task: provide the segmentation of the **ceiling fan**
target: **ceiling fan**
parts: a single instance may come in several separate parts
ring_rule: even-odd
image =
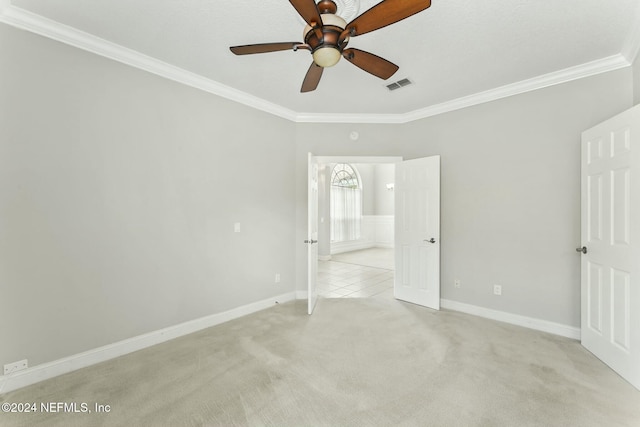
[[[254,44],[229,47],[234,54],[241,55],[303,49],[308,50],[312,53],[313,61],[306,75],[301,88],[301,92],[309,92],[316,89],[321,78],[324,68],[333,66],[338,62],[341,56],[363,70],[385,80],[389,78],[398,70],[398,66],[376,55],[354,48],[346,48],[350,38],[374,31],[402,20],[430,7],[432,0],[384,0],[360,15],[349,23],[336,14],[337,6],[333,0],[321,0],[316,4],[315,0],[288,0],[307,23],[303,33],[304,42],[289,42]]]

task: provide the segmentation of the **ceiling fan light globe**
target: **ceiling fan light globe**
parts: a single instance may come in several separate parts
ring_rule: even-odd
[[[339,27],[343,29],[347,27],[347,23],[344,19],[337,15],[333,14],[323,14],[322,13],[321,18],[323,22],[323,25],[330,25]]]
[[[321,67],[331,67],[335,65],[339,62],[341,55],[340,51],[333,47],[322,47],[313,52],[313,59],[316,64]]]

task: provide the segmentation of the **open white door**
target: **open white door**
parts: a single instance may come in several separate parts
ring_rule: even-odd
[[[317,243],[318,235],[318,165],[317,160],[310,152],[308,155],[308,227],[307,240],[304,241],[307,245],[308,287],[308,314],[312,314],[317,301],[317,290],[316,286],[318,263],[318,247]]]
[[[398,299],[439,310],[440,304],[440,155],[401,162],[396,164],[395,181],[395,270],[394,295]]]
[[[581,344],[640,390],[640,152],[640,105],[582,133],[581,210],[581,237],[583,246],[577,249],[581,254]]]

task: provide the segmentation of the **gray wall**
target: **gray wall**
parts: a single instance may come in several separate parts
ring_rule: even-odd
[[[363,215],[375,215],[375,193],[374,189],[375,177],[375,169],[373,164],[354,164],[353,166],[355,167],[361,179],[362,193]]]
[[[387,184],[395,182],[395,164],[375,164],[375,180],[374,184],[375,190],[375,215],[394,215],[395,208],[394,203],[394,191],[386,188]]]
[[[294,124],[255,110],[0,23],[0,291],[0,365],[26,358],[35,365],[294,290],[294,169]],[[233,233],[233,222],[242,222],[242,233]],[[282,283],[274,284],[274,273],[282,274]]]
[[[306,153],[310,151],[317,155],[344,155],[401,156],[407,159],[440,154],[442,167],[441,230],[441,282],[443,298],[574,326],[580,323],[579,259],[574,248],[580,244],[580,136],[582,131],[632,106],[631,69],[628,68],[523,94],[402,125],[350,124],[297,124],[297,225],[298,241],[303,240],[306,223],[305,187]],[[303,259],[298,255],[298,284],[303,285],[306,267]],[[346,143],[351,130],[361,133],[357,144]],[[503,285],[503,296],[492,296],[493,283]],[[460,290],[453,287],[454,278],[463,281]],[[297,253],[302,253],[303,247],[299,245]]]

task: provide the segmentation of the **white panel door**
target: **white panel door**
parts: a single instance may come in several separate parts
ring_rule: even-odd
[[[440,304],[440,155],[401,162],[396,164],[395,193],[395,270],[394,295],[398,299],[439,310]]]
[[[640,389],[640,105],[584,132],[582,136],[581,215],[581,238],[583,247],[577,249],[581,254],[581,314],[582,344],[590,351],[635,386]]]
[[[308,281],[308,314],[312,314],[317,301],[317,289],[316,285],[318,265],[318,247],[317,243],[318,235],[318,163],[316,158],[310,152],[308,155],[308,230],[306,243],[307,247]]]

